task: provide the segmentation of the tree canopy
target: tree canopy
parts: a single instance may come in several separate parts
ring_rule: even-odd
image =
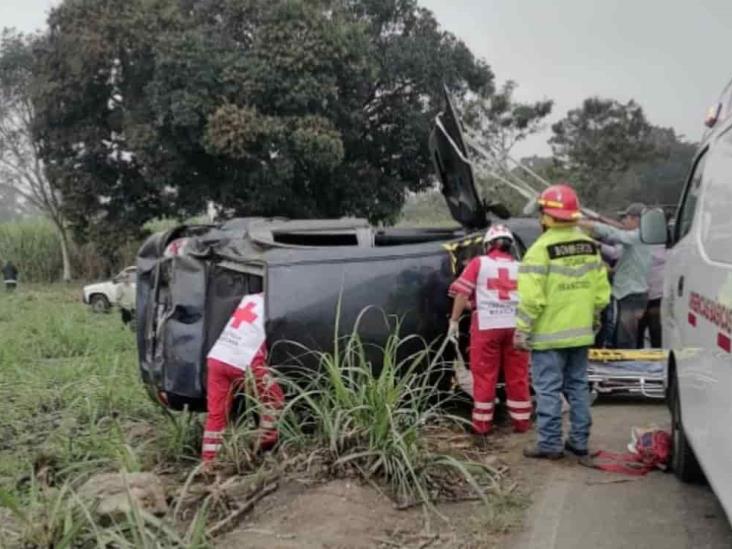
[[[674,133],[673,129],[654,126],[647,120],[642,108],[632,100],[624,104],[613,99],[587,98],[581,106],[568,112],[566,116],[552,126],[553,134],[549,141],[554,153],[554,167],[550,172],[553,177],[566,177],[577,186],[584,202],[591,206],[608,211],[620,208],[633,201],[668,205],[676,202],[683,186],[696,145],[685,141]]]
[[[432,169],[426,139],[433,117],[439,109],[443,81],[455,93],[492,94],[494,74],[454,36],[440,29],[432,14],[412,0],[127,0],[65,0],[50,14],[48,36],[38,55],[39,92],[35,98],[40,120],[35,129],[50,171],[63,190],[67,215],[80,235],[95,238],[123,233],[158,215],[185,216],[201,212],[210,201],[229,214],[303,217],[357,215],[376,221],[393,219],[400,210],[407,190],[418,191],[429,186]]]
[[[570,171],[581,174],[591,173],[595,175],[599,173],[607,174],[626,170],[631,164],[648,159],[656,152],[651,137],[651,127],[641,107],[633,101],[622,103],[616,100],[593,97],[585,100],[580,108],[569,111],[566,117],[552,126],[553,135],[549,141],[556,160],[564,167]]]

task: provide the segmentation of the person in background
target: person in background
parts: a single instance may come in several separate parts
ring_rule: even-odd
[[[576,225],[581,217],[579,201],[575,191],[568,184],[557,184],[547,188],[539,197],[540,221],[544,231],[524,255],[518,274],[518,289],[519,299],[514,344],[518,349],[531,350],[531,375],[537,399],[537,444],[524,449],[524,456],[531,458],[556,459],[563,457],[565,450],[577,457],[581,463],[590,464],[588,447],[591,423],[590,398],[588,387],[588,351],[595,338],[595,329],[599,327],[601,313],[609,303],[610,289],[606,267],[601,258],[596,243]],[[570,406],[570,434],[564,445],[562,435],[562,395],[566,396]]]
[[[8,292],[12,292],[17,288],[18,280],[18,270],[12,262],[8,260],[3,267],[2,271],[6,290]]]
[[[124,277],[117,286],[117,304],[120,310],[121,318],[123,323],[130,326],[134,331],[136,325],[134,322],[135,316],[136,287],[134,281],[135,274],[127,272]]]
[[[470,301],[474,302],[470,333],[470,368],[473,378],[474,409],[472,415],[472,426],[476,435],[486,435],[492,432],[496,389],[499,373],[503,371],[506,383],[508,412],[516,432],[525,432],[530,428],[532,407],[528,374],[528,353],[514,348],[513,339],[516,322],[517,282],[518,263],[511,253],[514,241],[511,231],[505,225],[492,225],[484,236],[485,255],[472,259],[459,277],[450,287],[449,294],[455,298],[449,325],[448,336],[455,340],[458,336],[460,318]]]
[[[651,263],[651,247],[640,240],[640,219],[645,207],[642,203],[633,203],[621,215],[623,230],[598,221],[586,220],[580,221],[580,226],[591,232],[595,238],[606,243],[622,245],[623,250],[614,270],[612,294],[617,303],[615,346],[621,349],[637,349],[638,327],[640,319],[644,315],[648,302],[648,275]]]
[[[639,324],[637,341],[639,349],[644,347],[646,330],[648,331],[650,342],[652,348],[662,348],[662,335],[660,311],[663,292],[664,275],[667,250],[665,245],[652,246],[651,259],[651,264],[648,277],[648,304]]]

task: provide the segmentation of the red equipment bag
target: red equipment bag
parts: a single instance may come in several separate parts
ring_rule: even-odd
[[[671,447],[671,438],[669,433],[654,427],[654,428],[641,429],[633,428],[632,433],[632,440],[628,447],[630,451],[626,453],[599,451],[593,454],[595,468],[605,471],[637,476],[642,476],[655,469],[666,470],[670,461]]]

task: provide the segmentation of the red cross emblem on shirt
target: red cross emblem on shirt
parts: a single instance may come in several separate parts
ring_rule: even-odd
[[[509,269],[503,268],[498,268],[498,278],[488,279],[488,290],[497,290],[498,294],[499,300],[504,301],[510,300],[510,292],[517,290],[517,281],[510,278]]]
[[[251,302],[245,306],[236,310],[233,316],[232,321],[232,327],[238,330],[242,323],[251,324],[259,317],[252,311],[255,307],[255,303]]]

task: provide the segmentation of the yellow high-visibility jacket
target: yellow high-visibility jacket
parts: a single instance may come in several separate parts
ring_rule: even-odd
[[[531,349],[542,350],[587,346],[594,342],[593,325],[596,317],[609,304],[610,288],[607,272],[596,245],[591,238],[574,226],[550,228],[539,237],[526,253],[519,268],[518,281],[519,304],[517,314],[517,331],[527,333]]]

